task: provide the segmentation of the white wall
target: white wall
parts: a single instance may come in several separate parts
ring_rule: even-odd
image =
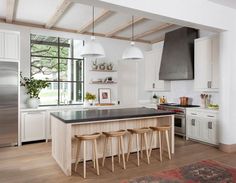
[[[21,56],[20,57],[20,69],[22,72],[23,76],[30,76],[30,33],[34,33],[42,35],[55,36],[84,40],[90,39],[90,36],[75,34],[71,33],[48,30],[33,28],[29,28],[21,26],[0,23],[0,29],[3,29],[19,31],[21,36],[20,51]],[[108,76],[112,76],[118,83],[119,81],[117,73],[107,74],[109,73],[101,73],[91,72],[91,65],[94,60],[94,59],[85,60],[85,92],[87,91],[93,93],[97,95],[98,91],[98,88],[107,88],[107,87],[111,88],[112,101],[116,102],[120,98],[118,94],[118,85],[93,85],[89,84],[92,79],[104,78]],[[106,58],[101,59],[97,62],[107,61],[105,62],[113,62],[115,67],[114,69],[118,70],[118,72],[122,72],[118,67],[118,63],[121,59],[122,53],[125,48],[130,45],[128,41],[105,38],[98,37],[97,39],[103,46],[105,50],[106,54]],[[25,102],[27,98],[25,94],[24,88],[21,88],[21,106],[26,108]],[[152,45],[140,43],[136,44],[144,51],[150,50]],[[147,94],[145,97],[145,93],[141,93],[139,96],[144,98],[149,96]],[[138,91],[142,91],[142,84],[137,86]],[[137,64],[133,63],[135,67],[135,65]],[[137,75],[139,73],[134,73]],[[129,80],[129,78],[126,79]],[[134,71],[137,72],[139,71]]]

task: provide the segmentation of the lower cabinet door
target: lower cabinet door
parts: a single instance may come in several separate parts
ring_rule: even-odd
[[[46,113],[41,111],[37,111],[35,112],[28,112],[22,113],[21,118],[21,132],[22,142],[33,141],[37,140],[41,140],[46,139],[46,125],[45,127],[46,119]]]
[[[200,140],[200,132],[199,119],[196,117],[189,117],[191,116],[187,117],[187,137],[198,140]]]
[[[202,141],[213,144],[217,144],[216,127],[216,122],[215,120],[205,119],[207,118],[202,118],[200,130],[200,134],[202,139]]]

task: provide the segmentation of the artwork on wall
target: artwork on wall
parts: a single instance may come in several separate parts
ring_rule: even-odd
[[[111,89],[107,88],[100,88],[98,89],[99,103],[102,104],[110,104],[111,102]]]

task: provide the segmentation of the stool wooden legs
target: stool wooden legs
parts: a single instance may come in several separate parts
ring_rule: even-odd
[[[103,167],[105,163],[106,155],[107,151],[108,139],[110,139],[110,144],[111,150],[110,148],[111,157],[112,165],[111,169],[112,167],[112,172],[114,172],[114,158],[112,149],[113,145],[113,138],[115,137],[105,137],[104,147],[103,156],[103,160],[102,165]],[[119,136],[117,137],[118,141],[118,153],[119,163],[120,161],[120,151],[121,153],[123,165],[123,168],[126,169],[126,166],[124,152],[124,145],[123,136]]]
[[[154,132],[156,131],[157,133],[159,144],[160,162],[161,161],[162,163],[162,159],[163,145],[163,139],[165,136],[167,146],[168,156],[170,160],[171,158],[170,146],[169,137],[168,130],[157,130],[153,131],[152,134],[150,143],[149,158],[151,155],[152,149],[152,145],[154,136]]]
[[[76,173],[78,162],[79,164],[79,154],[80,150],[81,142],[80,140],[77,140],[77,145],[76,158],[75,169],[74,170]]]
[[[123,165],[124,169],[126,169],[126,165],[124,153],[124,143],[123,136],[121,136],[120,139],[121,151],[122,155]]]
[[[140,153],[141,155],[141,159],[143,155],[142,156],[143,152],[142,152],[143,150],[143,143],[144,141],[145,151],[146,151],[147,163],[150,164],[149,153],[147,139],[147,133],[137,134],[139,133],[135,134],[136,136],[136,140],[137,156],[137,165],[140,166]],[[130,154],[131,150],[132,138],[132,134],[130,134],[129,137],[128,147],[127,160],[128,162]],[[142,143],[139,143],[139,136],[140,134],[141,142]]]
[[[169,140],[169,136],[168,131],[165,131],[166,138],[167,146],[168,153],[169,159],[171,159],[170,146]]]
[[[84,149],[83,157],[84,155],[83,160],[83,177],[86,178],[86,141],[84,141],[83,144],[83,151]]]
[[[86,178],[86,152],[87,154],[86,149],[87,147],[86,140],[78,140],[77,145],[76,161],[75,166],[75,171],[77,170],[77,166],[79,162],[79,154],[80,150],[81,142],[83,142],[83,178]],[[95,139],[93,139],[92,142],[93,156],[92,154],[93,158],[93,163],[94,169],[96,166],[97,174],[98,175],[100,174],[99,171],[98,157],[97,150],[97,140]]]
[[[145,145],[146,153],[148,164],[150,164],[149,154],[148,151],[147,139],[147,135],[148,134],[144,133],[144,141]]]
[[[162,161],[162,142],[161,133],[162,132],[158,131],[158,135],[159,139],[158,137],[159,141],[159,147],[160,157],[160,161]]]

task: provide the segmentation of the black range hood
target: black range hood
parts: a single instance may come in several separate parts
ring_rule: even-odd
[[[184,27],[179,29],[166,33],[165,37],[163,50],[161,64],[159,74],[159,79],[162,80],[193,80],[194,78],[194,39],[198,38],[198,30],[190,28]]]

